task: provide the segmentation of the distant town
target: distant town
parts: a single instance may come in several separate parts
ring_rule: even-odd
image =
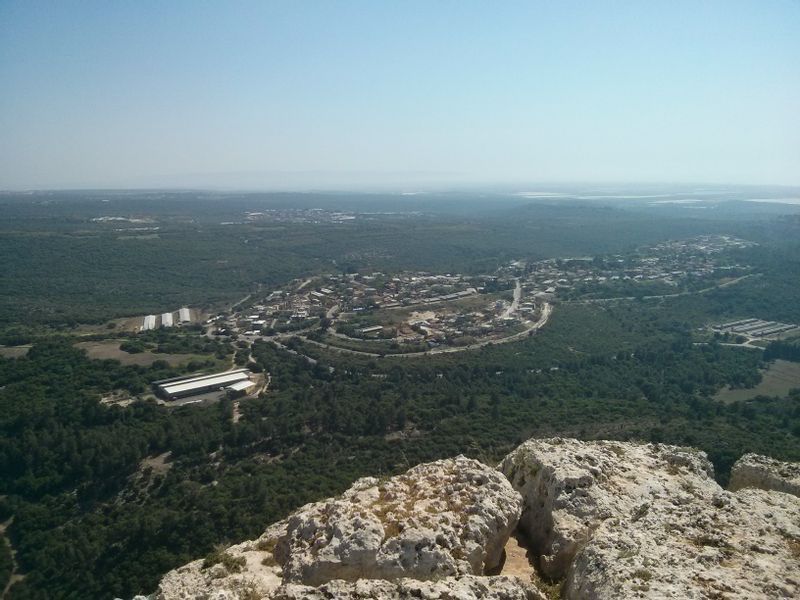
[[[287,286],[243,300],[234,309],[210,314],[186,307],[159,315],[147,315],[141,319],[140,331],[190,325],[199,326],[208,337],[231,339],[243,348],[260,339],[285,347],[292,338],[337,351],[372,356],[400,357],[470,350],[487,344],[511,342],[533,334],[546,325],[556,305],[563,302],[610,302],[635,298],[649,299],[699,293],[733,284],[754,274],[748,265],[737,263],[726,250],[750,247],[753,243],[730,236],[715,235],[662,243],[625,254],[596,257],[573,257],[533,261],[513,260],[489,274],[410,272],[326,273],[291,282]],[[172,401],[218,390],[246,395],[262,387],[245,369],[203,377],[155,383],[156,396]],[[710,330],[747,344],[757,338],[768,340],[799,331],[795,324],[767,322],[755,319],[744,319],[710,326]]]
[[[218,313],[202,318],[209,334],[250,340],[304,334],[317,343],[359,350],[348,342],[389,342],[395,352],[430,351],[444,347],[469,349],[477,344],[519,337],[544,325],[554,303],[561,301],[607,301],[639,296],[644,298],[677,295],[702,291],[704,287],[725,285],[752,274],[749,266],[734,262],[722,251],[754,245],[732,236],[704,236],[687,240],[666,242],[625,254],[597,257],[572,257],[537,261],[515,260],[487,275],[417,272],[386,273],[382,272],[325,274],[299,280],[240,305],[235,311]],[[184,307],[174,312],[143,317],[140,330],[184,324],[202,319]]]

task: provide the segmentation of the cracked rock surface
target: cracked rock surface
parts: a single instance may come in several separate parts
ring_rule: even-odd
[[[463,575],[479,575],[498,564],[503,547],[517,523],[521,510],[521,499],[502,474],[476,461],[461,457],[421,465],[382,483],[370,478],[360,480],[343,496],[302,508],[288,519],[286,535],[280,538],[275,554],[286,581],[316,585],[335,579],[354,580],[361,578],[392,579],[407,577],[423,580]]]
[[[347,582],[338,580],[316,587],[289,584],[277,590],[273,596],[273,600],[328,600],[333,598],[344,600],[364,600],[377,598],[389,600],[421,599],[430,600],[547,600],[532,584],[513,577],[493,577],[465,576],[460,578],[447,578],[437,581],[423,581],[411,579],[402,579],[393,581],[379,580],[360,580],[356,582]]]
[[[262,536],[171,571],[163,578],[152,600],[361,599],[367,598],[453,600],[545,600],[533,582],[503,571],[504,547],[511,533],[528,541],[528,559],[536,563],[542,576],[558,583],[548,593],[574,600],[661,599],[727,600],[800,598],[800,499],[795,495],[800,465],[747,454],[733,468],[730,492],[715,482],[712,467],[705,454],[695,449],[656,444],[552,438],[528,440],[507,456],[497,470],[462,456],[420,465],[388,480],[360,479],[343,495],[303,506],[286,519],[269,527]]]
[[[500,581],[460,580],[461,576],[480,575],[499,564],[505,543],[516,526],[521,510],[521,498],[500,472],[477,461],[461,456],[416,466],[405,473],[385,481],[369,478],[360,479],[341,496],[301,507],[287,519],[270,527],[259,539],[230,547],[226,552],[232,558],[227,562],[246,561],[233,572],[222,563],[204,567],[201,559],[166,574],[155,596],[156,600],[193,598],[222,599],[269,597],[283,584],[322,585],[335,580],[342,580],[334,586],[338,590],[350,589],[343,582],[369,579],[374,581],[407,579],[420,581],[450,579],[445,587],[422,586],[432,595],[438,588],[443,594],[449,585],[464,591],[486,585],[493,589],[507,589],[511,584]],[[282,588],[284,594],[299,588]],[[409,588],[407,582],[399,590]]]
[[[635,598],[721,598],[734,599],[799,597],[800,593],[800,501],[796,497],[777,492],[749,489],[734,493],[722,489],[712,478],[712,467],[702,451],[665,445],[615,442],[587,442],[556,438],[528,441],[507,456],[500,467],[523,496],[524,506],[520,526],[540,558],[541,571],[556,579],[564,579],[563,597],[587,599]]]

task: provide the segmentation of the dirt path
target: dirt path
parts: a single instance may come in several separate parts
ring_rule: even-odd
[[[16,551],[5,533],[8,528],[13,522],[13,516],[6,521],[7,522],[0,523],[0,538],[5,539],[11,551],[12,567],[12,571],[8,581],[0,594],[0,599],[4,599],[8,597],[8,593],[12,586],[23,579],[24,579],[24,576],[18,572],[19,567],[16,558]]]
[[[530,561],[528,556],[529,550],[523,545],[522,540],[518,538],[517,534],[512,534],[504,548],[505,554],[505,560],[498,575],[510,576],[514,576],[518,577],[524,581],[530,581],[535,574],[535,570]]]
[[[522,295],[522,291],[521,284],[519,278],[515,278],[515,288],[513,294],[513,301],[500,317],[503,318],[507,318],[513,316],[517,312],[520,302]]]
[[[244,303],[252,297],[252,294],[247,294],[246,296],[231,305],[230,310],[232,311],[238,306]]]
[[[733,280],[696,291],[687,291],[670,294],[641,296],[641,299],[647,300],[673,298],[678,297],[703,294],[714,290],[732,286],[748,278],[758,275],[758,273],[752,273],[737,278]],[[600,298],[566,301],[566,303],[599,303],[619,301],[630,301],[638,299],[634,296],[626,297]]]
[[[296,288],[295,292],[298,292],[305,288],[313,279],[314,278],[307,278]]]

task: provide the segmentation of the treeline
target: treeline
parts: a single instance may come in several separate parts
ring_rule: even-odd
[[[764,351],[764,360],[768,361],[776,359],[782,359],[795,362],[800,362],[800,343],[788,341],[775,341],[768,344]]]
[[[789,243],[759,246],[735,252],[734,256],[747,264],[751,264],[758,276],[751,277],[734,286],[716,289],[705,297],[727,313],[790,323],[800,323],[800,303],[798,299],[800,284],[800,247],[795,238]]]
[[[229,210],[205,201],[193,206],[184,202],[161,203],[145,198],[124,203],[133,212],[147,211],[159,229],[142,235],[91,222],[99,213],[113,209],[90,199],[51,206],[55,214],[63,210],[67,216],[57,219],[36,209],[20,210],[21,203],[3,207],[14,211],[14,221],[0,231],[0,285],[6,292],[0,299],[0,323],[9,327],[22,321],[66,328],[81,322],[102,322],[114,317],[163,312],[185,304],[230,302],[253,290],[256,285],[275,286],[307,273],[370,268],[388,272],[405,269],[476,274],[493,272],[499,265],[520,257],[535,259],[580,254],[600,254],[625,251],[644,244],[711,233],[755,234],[764,237],[774,229],[784,239],[796,239],[797,227],[753,225],[748,215],[729,215],[720,220],[687,218],[684,211],[652,219],[652,212],[580,202],[529,202],[525,207],[507,199],[502,210],[490,201],[480,210],[370,215],[345,224],[257,222],[219,225],[232,217]],[[796,249],[777,256],[754,255],[755,260],[767,270],[786,261],[796,261]],[[341,203],[356,202],[349,198],[338,198]]]

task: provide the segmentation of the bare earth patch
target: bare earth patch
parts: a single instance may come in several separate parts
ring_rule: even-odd
[[[774,361],[762,374],[762,380],[756,387],[745,389],[731,389],[727,387],[717,393],[714,398],[727,403],[748,400],[760,395],[769,396],[786,396],[792,388],[800,388],[800,363],[791,362],[779,359]]]
[[[30,348],[30,346],[11,346],[13,347],[0,346],[0,356],[7,358],[17,358],[23,356],[25,356]]]
[[[208,356],[192,354],[163,354],[148,352],[144,352],[131,354],[120,349],[120,341],[82,342],[75,344],[76,347],[86,350],[89,358],[98,360],[111,359],[117,360],[124,365],[133,365],[148,366],[158,360],[164,360],[172,366],[176,366],[194,360],[201,361],[206,360]]]
[[[518,577],[524,581],[530,581],[535,574],[535,571],[528,557],[529,550],[523,545],[524,541],[519,538],[519,534],[514,533],[510,536],[504,548],[505,554],[505,560],[498,574],[506,576],[514,576]]]

